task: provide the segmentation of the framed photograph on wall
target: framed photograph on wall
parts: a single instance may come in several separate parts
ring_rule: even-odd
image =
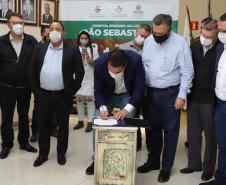
[[[20,6],[19,10],[20,14],[22,14],[23,15],[25,24],[36,25],[37,25],[37,0],[20,0],[19,3],[19,8]]]
[[[57,15],[56,2],[55,0],[41,0],[40,3],[40,16],[39,21],[40,19],[40,25],[48,25],[52,23],[52,22],[54,22],[52,21],[57,19]]]
[[[7,17],[11,14],[10,13],[17,11],[16,8],[16,0],[0,0],[0,22],[5,22],[7,21]]]

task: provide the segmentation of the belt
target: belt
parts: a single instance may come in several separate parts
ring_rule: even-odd
[[[121,94],[114,93],[115,96],[121,96],[129,93],[127,92],[123,93],[119,93]]]
[[[0,85],[11,88],[19,88],[17,89],[29,88],[29,86],[15,86],[8,84],[0,82]]]
[[[41,90],[49,93],[54,93],[52,94],[57,93],[61,93],[66,91],[64,89],[60,90],[52,91],[53,90],[48,90],[41,88],[40,87]]]
[[[149,90],[156,91],[161,91],[172,90],[177,89],[181,86],[180,85],[179,83],[178,85],[166,87],[167,88],[160,88],[150,87],[146,88]]]

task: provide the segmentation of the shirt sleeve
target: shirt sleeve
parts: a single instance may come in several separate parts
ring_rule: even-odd
[[[189,46],[185,39],[181,39],[182,50],[181,51],[179,54],[178,58],[179,62],[181,79],[180,86],[180,88],[178,96],[180,98],[185,99],[187,98],[187,94],[190,93],[190,89],[192,85],[192,80],[194,76],[193,61],[192,63],[191,51]]]
[[[128,110],[128,113],[131,113],[135,108],[133,105],[128,103],[124,108],[127,112]]]

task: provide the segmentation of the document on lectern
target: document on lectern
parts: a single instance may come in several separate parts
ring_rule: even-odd
[[[118,124],[117,120],[110,118],[108,120],[98,119],[94,119],[94,124],[100,126],[110,126],[117,125]]]

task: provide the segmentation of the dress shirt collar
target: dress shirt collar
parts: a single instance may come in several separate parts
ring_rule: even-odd
[[[14,41],[18,42],[19,41],[15,40],[11,34],[10,32],[9,37],[11,42]],[[22,36],[20,40],[21,41],[25,40],[24,39],[24,34],[22,34]]]
[[[57,50],[59,50],[63,49],[63,40],[58,48],[53,47],[52,42],[51,43],[50,41],[49,48]]]

